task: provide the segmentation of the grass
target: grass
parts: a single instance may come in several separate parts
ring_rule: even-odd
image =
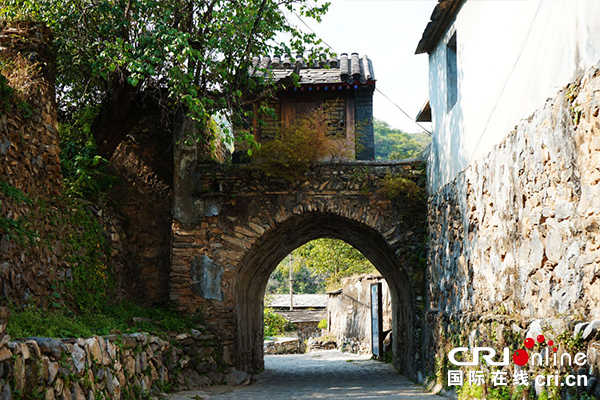
[[[169,332],[181,332],[188,331],[193,328],[197,329],[202,322],[201,315],[185,316],[179,315],[173,307],[147,308],[131,302],[123,302],[114,305],[108,306],[101,312],[77,314],[65,308],[46,310],[33,306],[28,306],[22,309],[11,307],[11,315],[7,329],[7,333],[14,338],[20,338],[36,336],[59,338],[80,337],[88,337],[94,335],[107,335],[113,333],[145,332],[165,338],[167,337]]]

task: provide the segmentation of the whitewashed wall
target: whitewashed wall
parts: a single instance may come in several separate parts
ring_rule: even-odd
[[[600,1],[578,0],[479,1],[469,0],[463,6],[456,19],[436,48],[430,55],[430,97],[434,131],[429,166],[430,194],[435,193],[474,161],[488,154],[492,148],[507,136],[521,119],[526,118],[543,105],[546,99],[555,95],[563,86],[572,81],[600,60]],[[446,106],[446,42],[457,31],[458,101],[449,113]]]
[[[391,294],[386,281],[380,277],[374,277],[370,275],[361,275],[342,279],[342,292],[329,295],[327,304],[329,331],[335,335],[339,344],[355,343],[347,350],[359,352],[371,352],[371,284],[381,282],[382,286],[383,332],[392,329],[392,306]]]

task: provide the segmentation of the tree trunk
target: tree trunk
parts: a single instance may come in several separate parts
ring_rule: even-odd
[[[159,103],[159,95],[154,95],[143,92],[139,92],[137,88],[130,85],[126,81],[115,85],[111,95],[102,104],[101,109],[92,126],[92,132],[100,155],[109,160],[121,142],[144,117],[160,112]]]

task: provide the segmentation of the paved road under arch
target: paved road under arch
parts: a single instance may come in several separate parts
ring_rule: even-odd
[[[368,399],[437,400],[442,398],[427,392],[422,388],[397,373],[392,365],[370,360],[368,356],[342,353],[334,349],[306,354],[265,356],[265,371],[257,376],[256,382],[248,386],[234,387],[221,386],[203,390],[178,393],[170,396],[171,400],[207,399],[216,400],[250,400],[331,399]]]

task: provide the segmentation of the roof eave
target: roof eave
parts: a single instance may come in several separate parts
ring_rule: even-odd
[[[419,112],[416,118],[416,122],[432,122],[432,117],[430,103],[428,99]]]
[[[467,0],[439,0],[431,15],[430,20],[425,29],[416,49],[415,54],[430,53],[445,33],[454,20],[460,9]]]

